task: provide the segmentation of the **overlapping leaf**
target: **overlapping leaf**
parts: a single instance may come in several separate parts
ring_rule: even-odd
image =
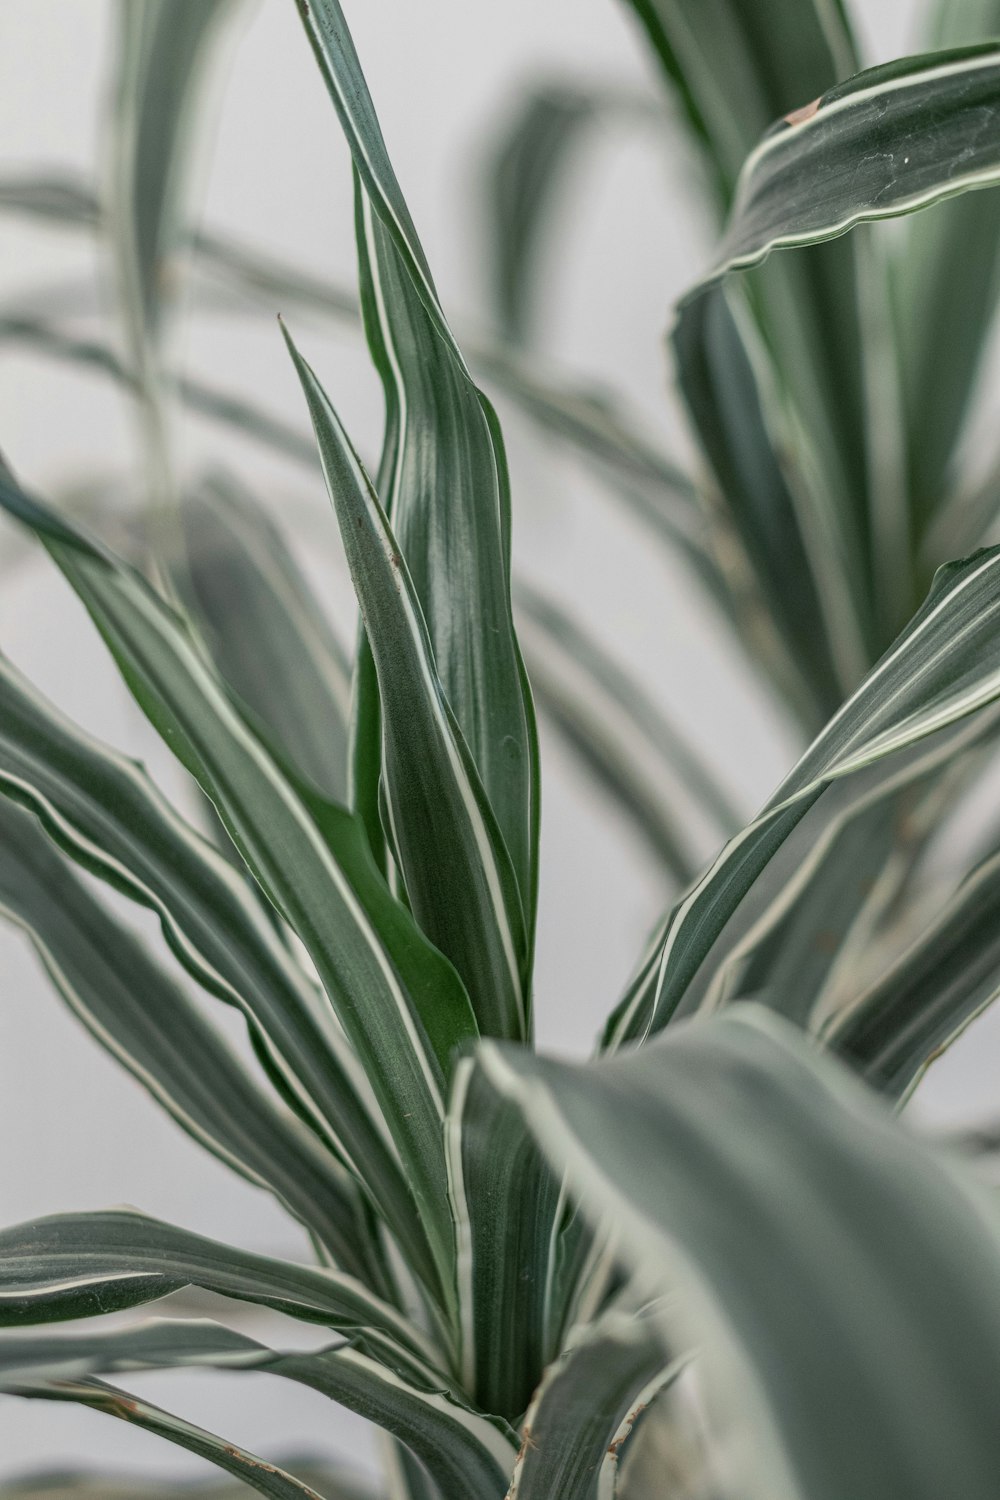
[[[993,549],[940,569],[928,599],[902,636],[812,744],[755,821],[733,839],[669,917],[662,938],[609,1026],[608,1039],[613,1045],[659,1030],[672,1016],[703,1003],[727,949],[727,927],[756,888],[761,900],[783,901],[790,870],[781,870],[771,889],[762,877],[829,784],[861,772],[852,789],[862,798],[894,789],[906,779],[915,779],[954,751],[953,735],[965,735],[964,719],[1000,698],[1000,657],[996,631],[1000,610],[1000,551]],[[703,972],[703,989],[696,982],[711,954],[711,968]],[[744,908],[744,924],[757,914]]]
[[[619,1458],[638,1413],[680,1374],[685,1361],[668,1362],[658,1333],[648,1316],[611,1309],[592,1324],[578,1329],[559,1359],[549,1366],[526,1415],[521,1446],[508,1500],[544,1500],[553,1495],[573,1496],[575,1500],[612,1500],[617,1493]]]
[[[402,873],[411,907],[425,934],[452,960],[466,984],[483,1034],[519,1038],[528,1035],[526,936],[518,886],[506,847],[464,737],[445,696],[421,608],[406,563],[382,507],[320,384],[289,342],[317,434],[329,492],[335,508],[377,674],[381,704],[383,775],[392,850]]]
[[[273,1191],[319,1238],[343,1270],[377,1276],[378,1254],[362,1215],[357,1187],[296,1117],[281,1112],[265,1089],[259,1088],[183,990],[121,922],[116,921],[75,875],[28,813],[0,799],[0,909],[28,932],[57,989],[92,1033],[197,1140],[251,1180]]]
[[[7,1327],[87,1317],[141,1305],[189,1285],[268,1308],[350,1335],[365,1334],[369,1346],[383,1358],[419,1379],[434,1379],[439,1357],[419,1330],[354,1276],[250,1253],[206,1238],[130,1209],[51,1217],[0,1231],[0,1326]]]
[[[842,1068],[768,1012],[744,1005],[722,1017],[693,1021],[627,1057],[576,1068],[489,1045],[483,1058],[488,1074],[504,1095],[517,1100],[552,1161],[566,1168],[591,1218],[614,1223],[624,1257],[664,1293],[662,1331],[682,1346],[697,1345],[699,1378],[708,1399],[722,1492],[750,1500],[841,1500],[844,1495],[902,1494],[917,1500],[957,1491],[969,1500],[989,1500],[995,1490],[1000,1444],[991,1395],[1000,1376],[1000,1226],[986,1190],[916,1141]]]
[[[441,1131],[444,1082],[451,1049],[476,1032],[467,997],[450,966],[422,940],[408,915],[389,893],[373,865],[357,821],[336,807],[307,804],[232,708],[221,685],[176,618],[140,576],[99,549],[47,509],[4,480],[0,501],[38,531],[97,623],[140,705],[213,801],[253,873],[298,934],[315,963],[328,1000],[358,1052],[402,1157],[404,1169],[434,1243],[439,1271],[447,1287],[452,1249],[450,1225],[441,1222],[445,1173]],[[418,1254],[423,1232],[397,1202],[393,1229],[407,1236],[410,1253]],[[333,1045],[325,1042],[318,1057],[301,1059],[304,1076],[328,1064]],[[313,1015],[326,1016],[326,1031],[337,1032],[333,1013],[314,997]],[[381,1191],[378,1181],[364,1173],[371,1191]]]
[[[383,1426],[413,1451],[441,1489],[442,1500],[466,1500],[467,1495],[501,1500],[516,1453],[512,1432],[502,1422],[481,1417],[448,1391],[409,1381],[348,1344],[309,1353],[281,1353],[208,1320],[157,1321],[80,1335],[54,1334],[0,1339],[0,1389],[31,1397],[77,1401],[128,1417],[132,1399],[105,1387],[93,1378],[97,1373],[197,1366],[247,1372],[264,1371],[308,1386]],[[162,1434],[182,1442],[184,1433],[164,1427]],[[249,1474],[234,1466],[230,1469],[253,1483]],[[219,1461],[203,1442],[203,1455]],[[286,1489],[263,1492],[286,1495]],[[264,1465],[262,1479],[270,1478]]]

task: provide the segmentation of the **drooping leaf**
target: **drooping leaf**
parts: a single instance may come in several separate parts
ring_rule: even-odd
[[[409,901],[422,930],[455,965],[466,984],[483,1034],[518,1038],[528,1035],[526,938],[518,886],[508,852],[463,735],[446,699],[423,615],[407,565],[386,516],[320,384],[288,340],[316,430],[329,491],[337,516],[378,678],[381,705],[383,783],[387,801],[392,848],[404,880]]]
[[[444,1500],[466,1500],[470,1494],[488,1500],[501,1500],[516,1453],[513,1433],[502,1421],[481,1416],[449,1391],[410,1381],[349,1344],[309,1353],[281,1353],[208,1320],[159,1321],[79,1335],[61,1334],[0,1338],[0,1388],[29,1397],[78,1401],[101,1408],[105,1387],[92,1377],[99,1372],[201,1366],[243,1372],[263,1371],[307,1385],[383,1427],[411,1449],[438,1484]],[[128,1406],[110,1414],[128,1415]]]
[[[238,1479],[243,1492],[248,1487],[275,1500],[332,1500],[330,1496],[320,1494],[306,1482],[250,1452],[147,1401],[95,1379],[75,1381],[35,1382],[17,1393],[31,1398],[78,1404],[127,1422],[140,1429],[164,1438],[175,1445],[204,1459]],[[152,1500],[151,1492],[143,1488],[141,1500]],[[109,1500],[113,1492],[102,1493],[99,1500]]]
[[[245,1484],[213,1481],[208,1484],[179,1479],[173,1482],[151,1479],[147,1476],[131,1479],[118,1473],[103,1475],[90,1469],[74,1473],[59,1469],[0,1484],[0,1500],[246,1500]],[[282,1466],[295,1471],[301,1482],[319,1491],[326,1500],[377,1500],[374,1490],[353,1476],[349,1468],[341,1469],[310,1457],[283,1459]]]
[[[1000,652],[997,647],[996,622],[1000,608],[1000,550],[989,549],[941,569],[925,604],[903,634],[810,746],[757,818],[729,842],[708,871],[670,914],[662,935],[608,1029],[607,1040],[616,1045],[660,1029],[674,1015],[726,997],[711,985],[732,938],[731,920],[744,928],[758,916],[752,898],[771,862],[782,857],[785,845],[831,783],[863,773],[842,795],[872,797],[874,788],[888,791],[927,772],[955,751],[953,736],[964,736],[966,717],[995,703],[1000,693]],[[782,901],[789,870],[784,869],[772,893],[764,883],[761,898]],[[835,801],[833,817],[843,811]]]
[[[257,1085],[178,984],[121,922],[117,922],[74,874],[29,813],[0,798],[0,909],[26,930],[60,994],[94,1035],[198,1141],[234,1168],[271,1191],[320,1238],[343,1270],[356,1274],[377,1274],[377,1255],[361,1214],[356,1186],[295,1116],[281,1113],[269,1095]]]
[[[444,1082],[451,1049],[476,1032],[467,997],[450,966],[423,940],[405,910],[391,896],[370,859],[358,821],[332,804],[322,812],[324,825],[230,705],[224,689],[176,616],[142,577],[8,481],[0,479],[0,502],[37,531],[96,622],[140,706],[214,803],[254,876],[299,936],[317,968],[326,998],[313,996],[313,1009],[333,1035],[342,1027],[355,1046],[398,1149],[409,1187],[426,1218],[425,1227],[413,1222],[414,1200],[395,1205],[393,1232],[407,1236],[408,1252],[420,1256],[426,1228],[432,1235],[442,1293],[450,1283],[451,1226],[442,1220],[445,1173],[441,1127],[444,1109]],[[315,1058],[301,1058],[304,1077],[329,1064],[330,1044]],[[376,1179],[364,1172],[370,1191],[382,1191]]]
[[[503,1095],[517,1100],[554,1165],[565,1168],[590,1217],[614,1223],[625,1260],[665,1294],[660,1309],[662,1332],[680,1348],[697,1347],[699,1380],[708,1402],[722,1493],[752,1500],[841,1500],[845,1494],[935,1499],[943,1492],[990,1500],[1000,1462],[1000,1437],[991,1400],[1000,1372],[1000,1221],[985,1189],[916,1140],[843,1068],[770,1013],[745,1004],[722,1017],[693,1021],[624,1058],[576,1067],[487,1044],[482,1061]]]
[[[48,835],[85,868],[156,912],[177,958],[206,989],[242,1010],[264,1057],[287,1098],[328,1147],[349,1165],[417,1254],[422,1238],[412,1219],[409,1190],[380,1123],[361,1090],[350,1048],[321,1000],[234,869],[176,813],[137,766],[88,737],[43,699],[0,657],[0,791],[36,811]]]
[[[8,1327],[88,1317],[142,1305],[189,1285],[279,1312],[351,1336],[362,1333],[383,1358],[422,1379],[439,1378],[437,1353],[419,1329],[352,1275],[258,1255],[198,1235],[132,1210],[55,1216],[0,1230],[0,1326]]]
[[[773,248],[827,241],[861,222],[907,213],[970,189],[988,187],[1000,180],[1000,131],[996,128],[1000,47],[984,45],[902,59],[858,74],[771,129],[744,164],[728,227],[711,273],[713,277],[760,262]]]

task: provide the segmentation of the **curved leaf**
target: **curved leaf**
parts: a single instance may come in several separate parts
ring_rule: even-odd
[[[835,237],[861,222],[907,213],[968,189],[988,187],[1000,180],[1000,46],[986,45],[908,58],[862,72],[774,126],[744,163],[729,225],[711,277],[755,264],[777,247],[815,243]]]
[[[101,1408],[102,1383],[91,1378],[98,1371],[155,1369],[194,1365],[238,1371],[270,1373],[307,1385],[383,1427],[411,1449],[439,1486],[443,1500],[466,1500],[470,1496],[501,1500],[515,1456],[513,1435],[504,1423],[478,1415],[449,1392],[409,1381],[350,1345],[307,1353],[282,1354],[208,1320],[162,1321],[86,1334],[0,1339],[0,1388],[27,1396],[78,1401]]]
[[[258,1255],[201,1236],[129,1209],[83,1214],[60,1215],[0,1230],[0,1327],[89,1317],[140,1305],[188,1286],[269,1308],[347,1334],[363,1333],[379,1355],[424,1379],[433,1378],[439,1361],[433,1347],[415,1326],[353,1276]]]
[[[313,996],[312,1009],[332,1037],[339,1035],[338,1019],[357,1051],[400,1152],[408,1184],[424,1212],[445,1289],[450,1284],[451,1226],[442,1219],[446,1175],[440,1129],[444,1111],[444,1078],[450,1050],[476,1030],[468,1000],[451,967],[421,939],[411,919],[385,888],[368,854],[357,820],[332,807],[321,830],[313,812],[236,714],[204,656],[193,645],[180,621],[138,574],[96,546],[45,507],[2,480],[0,501],[38,532],[94,618],[140,706],[213,801],[255,877],[298,934],[317,967],[327,998]],[[433,1287],[434,1278],[426,1264],[424,1226],[415,1221],[414,1199],[396,1203],[391,1222]],[[301,1058],[304,1077],[329,1064],[334,1044],[325,1044],[319,1057]],[[365,1171],[363,1179],[372,1193],[384,1191],[376,1175]],[[399,1177],[392,1165],[388,1186]]]
[[[705,997],[695,989],[685,998],[701,970],[703,981],[711,954],[718,970],[717,942],[765,870],[830,784],[868,769],[869,774],[856,785],[859,795],[891,789],[929,769],[955,748],[945,731],[962,734],[961,721],[1000,698],[1000,650],[997,643],[997,621],[1000,616],[1000,549],[989,549],[939,570],[927,601],[898,641],[819,735],[758,816],[724,848],[713,865],[670,914],[662,936],[609,1027],[607,1041],[613,1046],[660,1029],[679,1011],[695,1008]]]
[[[769,1013],[745,1004],[721,1017],[693,1021],[623,1058],[575,1068],[487,1043],[483,1063],[498,1090],[518,1102],[554,1165],[566,1168],[590,1217],[614,1223],[622,1256],[666,1295],[660,1307],[663,1332],[681,1347],[696,1344],[725,1494],[752,1500],[842,1500],[845,1495],[904,1495],[914,1500],[961,1492],[964,1500],[988,1500],[995,1490],[1000,1452],[992,1395],[1000,1378],[1000,1225],[988,1192],[911,1136],[849,1073]]]
[[[246,886],[226,860],[175,813],[141,769],[88,737],[36,694],[6,661],[0,660],[0,792],[36,811],[48,835],[85,868],[156,912],[173,951],[196,980],[212,993],[243,1010],[265,1061],[288,1100],[319,1135],[354,1171],[402,1234],[410,1211],[410,1193],[377,1117],[371,1113],[356,1076],[356,1064],[339,1028],[331,1024],[322,1002]]]
[[[282,1115],[268,1095],[252,1079],[172,977],[84,886],[29,814],[0,797],[0,909],[26,930],[59,992],[92,1033],[197,1140],[256,1183],[274,1192],[290,1211],[315,1232],[343,1270],[372,1276],[379,1259],[361,1212],[356,1186],[292,1114]]]
[[[627,1439],[637,1411],[679,1376],[687,1361],[668,1362],[658,1332],[648,1318],[614,1310],[578,1330],[559,1359],[548,1368],[525,1417],[521,1448],[507,1500],[546,1500],[552,1496],[572,1496],[574,1500],[615,1500],[619,1453]]]

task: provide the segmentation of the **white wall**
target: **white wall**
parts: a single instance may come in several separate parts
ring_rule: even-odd
[[[503,7],[470,0],[367,0],[347,6],[388,142],[450,312],[474,323],[483,303],[483,242],[475,195],[476,160],[514,95],[534,79],[556,73],[656,92],[626,10],[614,0],[509,0]],[[0,1222],[122,1201],[251,1247],[297,1253],[299,1238],[271,1204],[200,1154],[89,1041],[53,996],[22,940],[0,930]],[[541,456],[512,422],[517,557],[524,570],[600,620],[614,646],[640,662],[664,700],[691,725],[750,812],[793,751],[790,733],[760,702],[685,582],[613,511],[582,469]],[[661,342],[669,305],[705,254],[684,162],[634,132],[614,127],[596,142],[590,174],[567,204],[563,259],[551,265],[552,315],[543,331],[546,353],[626,392],[674,447],[685,442],[670,401]],[[204,197],[210,221],[300,264],[347,281],[353,273],[349,171],[339,131],[288,0],[262,0],[237,36],[228,82],[217,101],[218,141],[204,168]],[[556,748],[547,744],[542,908],[537,1001],[542,1042],[582,1055],[589,1047],[663,901],[654,872]],[[111,9],[102,0],[5,0],[0,9],[0,162],[4,171],[60,162],[90,169],[97,160]],[[40,359],[0,349],[0,443],[27,480],[53,494],[135,459],[128,414],[109,388]],[[78,608],[48,568],[36,559],[2,575],[0,622],[3,646],[72,714],[179,785],[145,725],[114,679]],[[141,1380],[143,1391],[269,1456],[296,1445],[328,1452],[344,1441],[367,1461],[371,1448],[360,1423],[331,1413],[319,1399],[263,1377],[175,1376]],[[195,1472],[198,1465],[123,1427],[71,1409],[0,1400],[0,1474],[85,1458],[157,1472]],[[186,466],[220,452],[294,518],[333,613],[347,627],[354,611],[319,483],[261,452],[192,421],[180,436]],[[300,400],[273,322],[213,318],[184,333],[191,366],[300,422]],[[75,238],[4,219],[0,236],[0,300],[93,272],[93,255]],[[356,342],[293,320],[363,448],[376,448],[378,389]],[[988,1022],[935,1075],[926,1106],[942,1118],[989,1109],[1000,1028]],[[869,0],[871,58],[905,50],[911,0]],[[2,533],[0,556],[13,555],[11,533]]]

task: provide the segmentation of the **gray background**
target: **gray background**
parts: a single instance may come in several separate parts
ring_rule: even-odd
[[[655,81],[624,7],[615,0],[367,0],[347,6],[387,139],[449,311],[469,327],[482,320],[485,253],[476,177],[490,138],[521,90],[546,75],[598,81],[657,97]],[[302,1241],[269,1200],[227,1174],[186,1139],[102,1053],[54,998],[25,942],[0,928],[0,1222],[124,1202],[255,1249],[298,1254]],[[508,424],[515,485],[515,551],[522,571],[598,622],[609,644],[635,663],[725,776],[749,815],[794,754],[795,738],[761,697],[686,583],[592,484],[583,467],[538,450],[515,420]],[[687,443],[668,388],[662,340],[671,300],[703,263],[708,242],[692,194],[690,164],[646,127],[603,128],[564,197],[558,245],[548,264],[548,312],[539,337],[547,357],[626,392],[665,441],[683,454]],[[215,142],[200,164],[200,194],[210,221],[315,271],[349,283],[353,273],[349,167],[337,127],[289,0],[261,0],[230,33],[228,70],[214,92]],[[541,931],[536,998],[542,1044],[584,1055],[665,900],[654,868],[558,749],[546,741]],[[101,0],[5,0],[0,9],[0,158],[4,171],[61,162],[92,170],[98,160],[112,9]],[[109,388],[36,357],[0,350],[0,441],[25,479],[53,494],[138,467],[129,412]],[[41,560],[21,560],[1,578],[2,645],[69,713],[113,743],[146,759],[167,787],[185,790],[111,672],[80,610]],[[345,1445],[366,1466],[374,1450],[365,1426],[312,1395],[267,1378],[176,1375],[136,1380],[145,1393],[269,1457],[298,1446],[329,1453]],[[198,1462],[97,1415],[0,1398],[0,1475],[83,1458],[163,1474],[199,1472]],[[354,610],[323,494],[310,476],[193,420],[177,434],[185,471],[220,453],[287,516],[334,617],[349,630]],[[300,399],[273,322],[207,316],[182,331],[189,366],[301,423]],[[991,1113],[1000,1026],[989,1018],[968,1034],[922,1089],[916,1109],[937,1122]],[[0,299],[94,274],[94,255],[81,239],[4,219],[0,236]],[[296,332],[365,451],[377,450],[380,393],[357,340],[292,320]],[[869,0],[862,23],[873,62],[906,51],[916,8],[909,0]],[[15,556],[11,533],[3,532],[0,557]]]

